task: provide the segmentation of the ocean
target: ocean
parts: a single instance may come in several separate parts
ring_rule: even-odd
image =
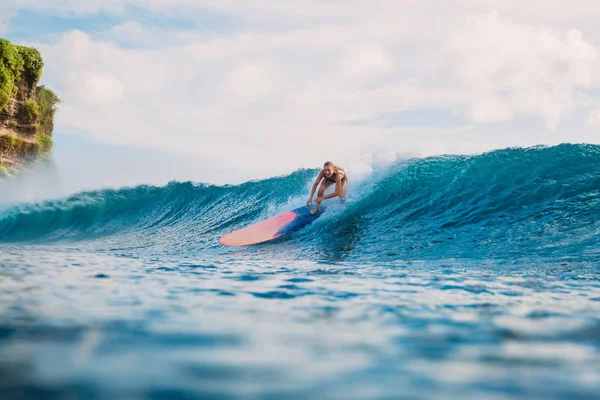
[[[163,186],[145,185],[74,193],[68,196],[32,202],[1,201],[8,198],[7,187],[0,186],[0,398],[15,399],[455,399],[598,399],[600,388],[600,145],[565,144],[551,147],[509,148],[476,155],[452,155],[399,160],[354,180],[350,167],[347,201],[327,200],[327,211],[310,226],[273,242],[243,247],[223,247],[217,240],[224,234],[304,204],[318,170],[302,169],[287,175],[235,185],[211,185],[198,182],[171,182]]]

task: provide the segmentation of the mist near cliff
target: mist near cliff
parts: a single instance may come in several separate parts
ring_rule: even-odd
[[[142,184],[161,186],[171,181],[187,181],[213,183],[241,183],[253,174],[265,173],[250,167],[241,171],[229,169],[224,166],[220,168],[211,167],[196,155],[134,146],[112,145],[88,139],[82,136],[57,133],[54,138],[54,147],[52,157],[35,163],[30,169],[22,172],[6,182],[0,184],[0,205],[27,202],[34,202],[49,199],[66,197],[71,194],[85,191],[109,188],[113,189],[136,186]]]

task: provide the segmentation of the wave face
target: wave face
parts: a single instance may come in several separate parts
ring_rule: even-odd
[[[290,236],[256,248],[263,255],[276,254],[307,259],[390,261],[412,259],[554,257],[597,257],[600,253],[600,145],[566,145],[500,150],[476,156],[444,156],[410,160],[399,160],[385,171],[374,173],[362,181],[350,178],[347,201],[342,205],[333,199],[327,212],[312,225]],[[13,205],[0,210],[0,243],[40,243],[126,252],[130,251],[169,254],[233,254],[244,250],[223,247],[217,243],[220,236],[273,215],[303,205],[317,170],[298,170],[290,175],[231,186],[219,186],[175,182],[162,187],[141,186],[130,188],[80,193],[64,199],[34,204]]]

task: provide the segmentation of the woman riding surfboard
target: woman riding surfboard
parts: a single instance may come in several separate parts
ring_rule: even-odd
[[[312,199],[318,184],[320,183],[315,207],[311,210],[311,214],[315,213],[319,210],[320,204],[323,200],[339,196],[342,201],[344,198],[348,181],[347,176],[343,168],[334,164],[333,162],[327,160],[324,164],[312,187],[311,193],[306,205],[308,206],[312,203]],[[325,190],[330,187],[335,182],[335,191],[327,196],[324,195]]]

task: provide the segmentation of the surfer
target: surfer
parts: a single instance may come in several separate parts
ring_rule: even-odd
[[[320,186],[319,188],[315,206],[310,213],[313,214],[319,210],[320,204],[323,200],[339,196],[342,201],[344,198],[348,181],[346,174],[343,168],[334,164],[333,162],[327,160],[324,164],[312,187],[311,194],[305,206],[309,206],[312,202],[313,196],[320,180]],[[335,182],[335,191],[327,196],[324,195],[325,190],[330,187]]]

